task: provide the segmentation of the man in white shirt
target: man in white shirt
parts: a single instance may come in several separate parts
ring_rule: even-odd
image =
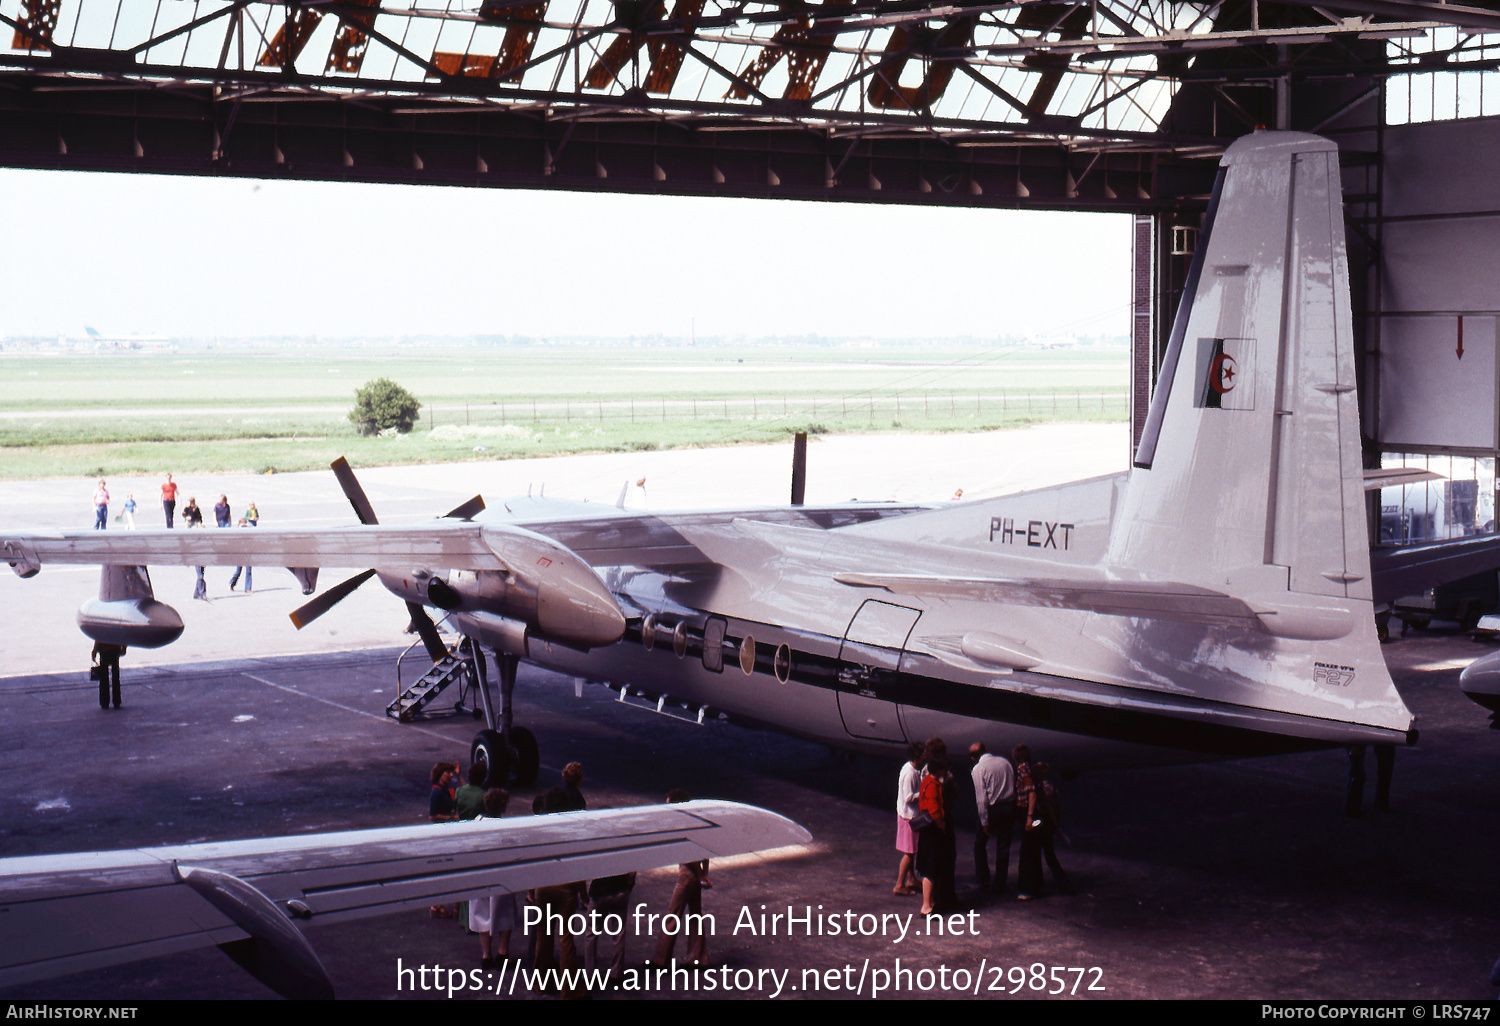
[[[988,864],[988,844],[991,837],[997,841],[996,868],[992,890],[997,894],[1005,891],[1009,865],[1009,856],[1015,812],[1013,768],[1008,760],[988,753],[983,743],[975,742],[968,751],[973,764],[972,775],[980,824],[974,847],[976,878],[980,886],[991,886],[991,876]]]

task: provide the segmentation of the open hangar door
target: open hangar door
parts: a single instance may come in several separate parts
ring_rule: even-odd
[[[1420,467],[1440,476],[1433,480],[1380,490],[1371,523],[1372,543],[1379,550],[1465,541],[1496,533],[1496,459],[1500,452],[1500,362],[1497,358],[1497,333],[1500,329],[1500,130],[1500,118],[1476,118],[1384,127],[1374,134],[1377,161],[1346,173],[1346,190],[1362,189],[1348,207],[1351,246],[1373,253],[1355,287],[1356,332],[1362,357],[1363,423],[1368,465]],[[1494,569],[1488,569],[1425,595],[1390,596],[1403,623],[1425,624],[1433,618],[1455,620],[1468,627],[1500,601]]]

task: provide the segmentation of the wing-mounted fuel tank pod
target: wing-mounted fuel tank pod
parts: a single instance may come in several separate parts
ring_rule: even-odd
[[[585,650],[615,643],[625,633],[625,615],[599,575],[579,556],[559,543],[528,530],[508,525],[485,525],[484,539],[506,567],[499,570],[419,570],[404,574],[380,572],[385,587],[404,598],[449,611],[476,625],[488,644],[516,654],[524,654],[527,634]]]
[[[77,615],[77,623],[84,634],[99,643],[124,647],[158,648],[175,641],[183,632],[184,624],[178,612],[170,606],[155,599],[147,570],[140,566],[106,565],[101,568],[99,596],[80,605]]]

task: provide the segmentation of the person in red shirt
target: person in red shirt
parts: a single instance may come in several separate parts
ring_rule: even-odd
[[[165,481],[161,487],[161,496],[165,517],[166,527],[170,529],[174,527],[174,516],[178,486],[174,483],[171,474],[167,473],[165,477]]]

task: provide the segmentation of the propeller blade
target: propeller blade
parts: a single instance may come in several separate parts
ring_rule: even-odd
[[[376,574],[376,570],[369,569],[334,586],[291,613],[290,617],[296,628],[300,630],[341,601]]]
[[[481,495],[476,495],[444,515],[445,518],[453,518],[468,521],[472,519],[474,515],[484,510],[486,505]]]
[[[435,663],[447,655],[447,648],[433,621],[421,604],[409,601],[406,604],[410,614],[412,626],[418,633],[428,654]]]
[[[348,499],[361,523],[365,525],[374,525],[378,523],[374,510],[345,457],[340,457],[330,465],[335,474],[344,493]]]

